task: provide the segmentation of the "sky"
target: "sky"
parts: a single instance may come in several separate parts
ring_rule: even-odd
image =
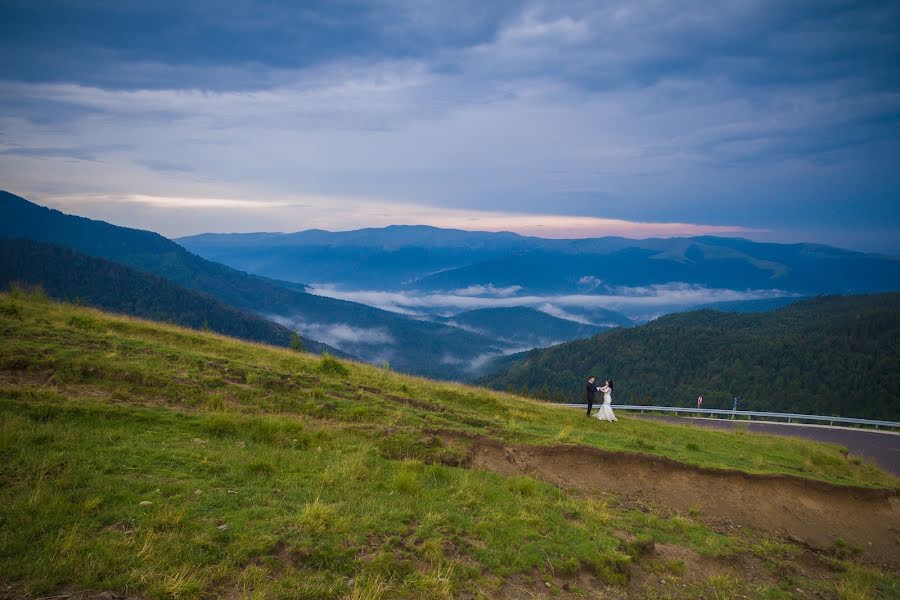
[[[507,230],[544,237],[725,235],[783,242],[807,241],[900,255],[900,2],[841,0],[508,2],[404,0],[332,1],[166,0],[0,0],[0,187],[45,205],[174,237],[204,232],[342,230],[393,224],[425,224],[466,229]]]

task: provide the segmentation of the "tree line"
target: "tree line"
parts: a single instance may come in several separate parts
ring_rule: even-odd
[[[739,314],[705,310],[670,315],[632,329],[616,329],[590,338],[527,353],[524,358],[480,379],[479,383],[554,402],[575,402],[583,399],[584,379],[590,374],[615,380],[614,402],[621,404],[695,406],[697,395],[704,395],[704,408],[731,408],[734,396],[741,396],[739,409],[900,420],[900,294],[818,297],[767,313]]]

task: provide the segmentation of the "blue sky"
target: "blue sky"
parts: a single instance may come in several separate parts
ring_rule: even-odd
[[[446,2],[412,1],[329,2],[0,0],[0,186],[23,196],[73,212],[175,236],[210,231],[344,229],[404,222],[555,236],[721,234],[779,241],[811,241],[900,254],[900,3],[886,1],[556,2]]]

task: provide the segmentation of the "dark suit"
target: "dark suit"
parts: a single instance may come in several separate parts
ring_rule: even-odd
[[[588,382],[586,385],[587,414],[589,417],[594,402],[597,391],[598,391],[594,384]]]

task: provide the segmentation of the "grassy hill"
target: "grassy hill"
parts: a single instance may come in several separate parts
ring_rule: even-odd
[[[739,432],[706,431],[624,417],[612,426],[568,410],[493,391],[404,376],[385,370],[52,302],[37,294],[0,294],[0,594],[18,598],[109,593],[146,598],[242,597],[247,598],[786,598],[819,595],[853,598],[891,598],[900,593],[900,581],[892,573],[892,538],[884,532],[885,507],[897,492],[898,480],[832,446]],[[572,481],[565,486],[536,471],[509,472],[541,455],[549,461],[535,466],[551,470],[565,456],[589,463],[588,474],[626,463],[633,477],[664,477],[668,471],[717,486],[716,500],[683,506]],[[834,526],[800,530],[796,541],[741,526],[741,504],[763,507],[778,486],[791,486],[790,503],[807,494],[819,502],[815,513],[796,503],[800,524],[826,516]],[[831,511],[849,508],[850,530]],[[724,495],[733,487],[743,500],[729,505]],[[729,520],[714,516],[720,505],[733,514]]]
[[[615,401],[620,403],[692,406],[699,394],[703,394],[705,408],[731,408],[731,398],[741,395],[741,409],[762,410],[900,420],[900,293],[863,296],[827,297],[805,300],[768,313],[735,314],[704,310],[666,316],[640,327],[613,330],[586,340],[571,341],[548,349],[531,351],[479,382],[500,389],[514,389],[545,397],[574,401],[580,398],[584,380],[591,372],[602,378],[612,377],[616,384]]]
[[[65,247],[26,240],[0,239],[0,290],[7,289],[13,284],[38,285],[51,297],[74,301],[114,312],[182,325],[196,329],[205,328],[222,334],[275,345],[288,346],[294,334],[291,330],[253,314],[226,305],[212,297],[186,289],[165,279],[106,260],[85,255]],[[305,339],[302,347],[314,353],[330,352],[339,356],[343,353],[313,340]]]

